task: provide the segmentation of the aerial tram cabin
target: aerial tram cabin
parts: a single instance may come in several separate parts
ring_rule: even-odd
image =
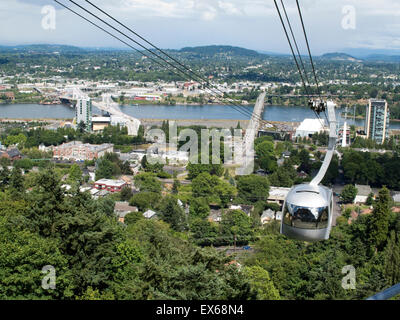
[[[335,105],[332,101],[328,101],[326,106],[328,110],[329,126],[330,126],[328,151],[327,152],[322,165],[316,177],[308,184],[299,185],[292,187],[285,199],[280,232],[290,238],[305,241],[317,241],[329,239],[332,224],[333,206],[333,192],[328,188],[320,184],[331,162],[335,149],[337,137],[337,130],[335,110]],[[321,108],[321,103],[317,106]],[[319,111],[326,111],[321,109]]]

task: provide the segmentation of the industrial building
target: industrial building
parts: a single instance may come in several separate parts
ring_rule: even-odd
[[[295,137],[305,138],[311,138],[312,135],[319,132],[324,131],[325,123],[324,119],[305,119],[296,130]]]
[[[92,120],[92,130],[95,131],[100,131],[105,129],[103,128],[110,126],[110,125],[115,126],[119,125],[121,127],[127,127],[128,123],[129,123],[129,119],[126,118],[121,116],[113,115],[109,115],[111,116],[101,116],[93,117]]]
[[[384,100],[370,99],[366,111],[365,132],[367,138],[374,140],[382,145],[389,137],[389,122],[390,114],[387,102]]]
[[[92,130],[95,131],[100,131],[107,127],[111,124],[111,118],[109,117],[93,117],[92,120]]]

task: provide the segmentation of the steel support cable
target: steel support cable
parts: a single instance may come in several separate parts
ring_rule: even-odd
[[[206,83],[208,89],[212,86],[208,80],[202,75],[197,73],[163,50],[130,28],[114,17],[90,1],[88,0],[84,0],[89,4],[102,13],[123,27],[148,44],[182,67],[202,81]],[[246,109],[242,109],[250,116],[252,116],[252,113]],[[259,121],[267,123],[266,121],[261,118],[257,117]],[[217,88],[213,90],[219,91],[222,94],[226,94]],[[244,108],[242,106],[235,104],[234,105],[240,108]],[[230,97],[227,98],[233,101]]]
[[[162,57],[156,53],[150,50],[146,47],[140,43],[108,23],[88,10],[72,0],[67,0],[69,1],[105,24],[114,30],[123,35],[130,40],[151,54],[155,55],[155,56],[169,65],[173,68],[176,69],[187,76],[191,77],[191,74],[189,74],[185,71],[174,65],[169,61]],[[253,116],[251,112],[244,109],[236,109],[239,108],[243,108],[243,106],[238,105],[232,102],[234,100],[230,98],[229,100],[231,101],[232,106],[229,107],[231,107],[236,111],[237,111],[243,115],[248,116]],[[266,123],[268,122],[266,121],[261,118],[257,116],[255,117],[258,121]],[[209,87],[210,86],[206,86],[209,90],[214,92],[215,96],[220,94],[216,93],[214,89]],[[224,94],[222,91],[218,90],[219,91],[223,94]]]
[[[290,47],[291,52],[298,70],[303,86],[306,92],[307,97],[309,98],[309,95],[308,90],[306,85],[298,62],[296,56],[290,39],[285,25],[279,8],[277,3],[276,0],[274,0],[274,3],[280,19],[282,27],[283,27],[288,43]]]
[[[118,37],[114,35],[100,26],[93,22],[88,19],[72,9],[56,0],[53,0],[57,3],[66,9],[83,19],[111,36],[116,39],[128,46],[140,54],[148,58],[159,65],[164,68],[165,66],[161,63],[151,57],[152,56],[147,55],[144,53]]]
[[[122,43],[123,43],[137,52],[142,55],[148,58],[155,63],[164,68],[165,68],[165,65],[154,59],[150,56],[139,50],[120,38],[111,33],[95,23],[91,21],[74,10],[70,8],[62,3],[56,0],[54,0],[55,2],[71,12],[88,22],[99,29],[111,36]],[[250,116],[251,119],[251,114],[249,110],[249,113],[243,111],[239,109],[239,110],[231,106],[236,111],[247,117]],[[179,76],[182,76],[174,70],[168,69],[168,70],[173,72],[174,73]],[[260,121],[266,122],[266,121],[262,119],[263,120],[257,119]]]
[[[302,66],[305,77],[307,83],[310,84],[310,83],[306,70],[303,60],[301,57],[300,51],[292,28],[289,17],[288,17],[287,13],[283,0],[281,0],[281,2],[284,12],[293,40],[295,45],[296,49],[301,65]]]
[[[198,73],[194,71],[166,52],[133,30],[115,18],[105,11],[88,0],[84,0],[88,3],[102,13],[123,27],[148,44],[158,51],[160,52],[173,61],[185,69],[189,72],[194,75],[199,79],[200,79],[208,85],[208,89],[211,85],[212,86],[209,81],[205,77]],[[226,94],[217,88],[215,90],[219,91],[222,94]],[[260,118],[259,121],[263,121],[265,122],[266,121]],[[236,105],[238,107],[242,108],[242,106]],[[246,111],[245,112],[250,112],[246,110],[247,109],[242,109]],[[250,116],[252,115],[251,111],[249,114]]]
[[[109,35],[123,43],[137,52],[142,55],[148,58],[152,61],[164,68],[165,68],[165,65],[154,59],[150,56],[139,50],[120,38],[111,33],[95,23],[91,21],[74,10],[70,8],[62,3],[56,0],[53,0],[57,3],[66,9],[83,19]],[[243,115],[247,117],[248,116],[252,116],[247,113],[245,113],[241,110],[238,110],[234,108],[235,111],[237,111]],[[173,72],[174,73],[179,76],[183,76],[179,74],[174,70],[168,69],[168,70]],[[264,121],[266,120],[261,120]]]
[[[145,57],[149,58],[152,61],[156,63],[165,69],[165,65],[154,59],[143,52],[132,46],[130,44],[116,36],[106,30],[95,23],[86,18],[74,10],[56,0],[53,0],[57,3],[66,9],[70,11],[86,21],[103,31],[126,45]],[[242,110],[238,110],[234,109],[243,115],[246,116],[250,116],[247,114],[240,111]],[[168,70],[173,72],[174,73],[179,76],[183,76],[179,74],[174,70],[168,69]]]
[[[316,74],[314,63],[313,61],[311,52],[307,35],[305,28],[304,21],[303,19],[301,9],[298,0],[296,0],[297,8],[298,8],[299,16],[301,21],[303,32],[306,42],[308,52],[312,68],[313,73],[317,88],[318,95],[319,95],[321,99],[320,89],[319,91],[319,85]]]
[[[296,2],[303,31],[304,36],[306,41],[307,48],[314,77],[315,82],[317,87],[317,92],[321,101],[322,101],[321,92],[320,93],[319,83],[317,77],[313,60],[310,48],[306,30],[300,6],[298,0],[296,0]],[[329,125],[329,120],[327,116],[326,112],[324,109],[324,114],[326,119],[327,119]]]
[[[301,57],[300,50],[299,50],[295,35],[294,34],[290,21],[289,17],[288,17],[287,13],[283,0],[281,0],[281,4],[287,21],[296,49],[301,65],[303,69],[304,74],[306,81],[308,84],[309,88],[311,88],[310,83],[304,63],[302,58]],[[321,123],[322,124],[319,114],[316,114],[318,113],[314,111],[314,113]],[[327,119],[329,125],[329,121],[325,111],[324,112],[326,120]],[[318,91],[319,96],[322,101],[321,96]]]
[[[276,0],[274,0],[275,6],[279,15],[280,20],[283,28],[289,45],[295,62],[305,90],[307,96],[309,100],[310,98],[310,94],[309,96],[308,90],[303,77],[300,67],[298,62],[290,39],[285,25],[279,8],[277,3]],[[318,114],[313,110],[314,113],[321,123],[322,126],[322,124],[321,120]]]

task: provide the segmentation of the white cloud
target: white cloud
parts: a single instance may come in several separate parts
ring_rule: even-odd
[[[242,11],[237,8],[234,3],[223,1],[218,1],[218,4],[219,8],[223,10],[226,14],[231,15],[242,15]]]
[[[96,0],[91,1],[161,46],[173,48],[189,45],[210,44],[224,44],[239,45],[259,50],[288,52],[288,47],[273,0]],[[301,0],[300,2],[313,53],[320,53],[347,47],[400,48],[400,27],[398,20],[400,13],[400,0]],[[0,0],[0,28],[8,31],[0,33],[0,43],[60,43],[96,46],[110,46],[119,44],[66,10],[62,9],[51,0]],[[57,29],[51,32],[41,29],[41,6],[53,4],[57,7]],[[343,18],[342,8],[346,5],[353,5],[356,10],[357,25],[355,30],[345,30],[340,26]],[[300,32],[296,2],[292,0],[284,0],[288,12],[296,32]],[[85,6],[90,7],[84,0],[73,0]],[[72,7],[76,7],[67,0],[58,0]],[[300,40],[301,33],[297,33]]]

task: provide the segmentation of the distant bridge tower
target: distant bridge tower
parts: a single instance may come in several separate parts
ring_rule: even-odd
[[[342,142],[341,146],[343,147],[347,147],[347,123],[345,120],[343,127]]]

